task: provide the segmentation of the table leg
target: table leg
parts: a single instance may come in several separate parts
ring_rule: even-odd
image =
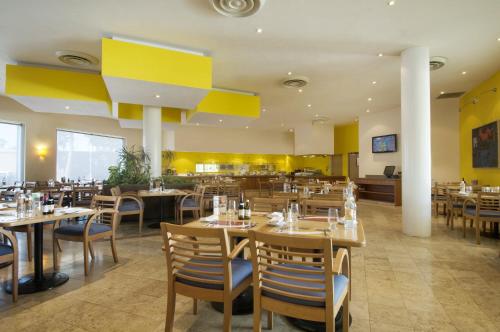
[[[165,221],[165,205],[166,205],[165,201],[166,197],[164,196],[160,196],[160,221],[149,224],[147,227],[153,229],[159,229],[160,227],[160,223]]]
[[[43,223],[38,223],[34,225],[34,261],[35,273],[32,275],[28,275],[21,278],[20,277],[18,289],[19,294],[29,294],[44,291],[64,284],[69,278],[67,274],[58,272],[47,273],[43,273]],[[8,294],[12,292],[12,286],[10,282],[7,282],[5,286],[5,290]]]

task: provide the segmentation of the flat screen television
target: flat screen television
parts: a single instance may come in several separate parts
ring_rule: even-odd
[[[389,135],[388,135],[372,137],[372,153],[381,153],[396,152],[397,150],[397,135],[395,134],[391,134]]]

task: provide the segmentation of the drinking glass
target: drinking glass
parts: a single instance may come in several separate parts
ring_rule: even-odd
[[[228,201],[226,217],[229,224],[233,222],[236,218],[237,211],[236,204],[236,200],[232,199]]]
[[[338,209],[334,208],[329,208],[328,211],[328,221],[329,229],[330,231],[334,231],[336,227],[336,225],[339,220],[339,218]]]

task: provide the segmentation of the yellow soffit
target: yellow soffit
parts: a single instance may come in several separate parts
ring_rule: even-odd
[[[177,108],[192,109],[203,99],[212,87],[212,61],[211,57],[144,43],[114,39],[102,38],[102,75],[112,100],[116,102],[156,106],[165,106]]]
[[[118,117],[121,128],[135,128],[139,129],[142,128],[143,112],[143,105],[119,103],[118,108]],[[163,126],[167,129],[174,128],[181,124],[181,115],[183,110],[176,108],[162,107],[162,122]]]
[[[187,121],[190,123],[201,123],[209,125],[219,124],[221,120],[226,125],[238,127],[246,125],[260,117],[260,97],[250,93],[244,93],[226,90],[216,90],[214,89],[200,102],[196,108],[187,112]]]
[[[34,111],[40,112],[95,116],[107,117],[111,116],[111,102],[102,78],[99,74],[70,71],[68,70],[46,68],[30,66],[12,65],[8,64],[6,68],[6,74],[5,93],[12,98]]]

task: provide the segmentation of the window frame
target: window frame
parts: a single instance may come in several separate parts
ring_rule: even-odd
[[[19,181],[23,182],[25,181],[26,167],[26,124],[22,122],[0,119],[0,123],[3,124],[14,125],[19,126],[21,132],[18,138],[18,145],[20,150],[19,152],[18,161],[20,165],[19,170],[20,174],[19,175]]]
[[[127,146],[127,142],[126,137],[122,136],[105,134],[93,132],[89,132],[77,130],[62,128],[56,128],[55,133],[55,146],[55,152],[56,150],[55,157],[55,169],[56,167],[55,173],[56,179],[58,176],[57,172],[58,158],[58,134],[60,131],[67,132],[75,134],[80,134],[92,136],[98,136],[108,138],[121,139],[123,142],[122,148]]]

